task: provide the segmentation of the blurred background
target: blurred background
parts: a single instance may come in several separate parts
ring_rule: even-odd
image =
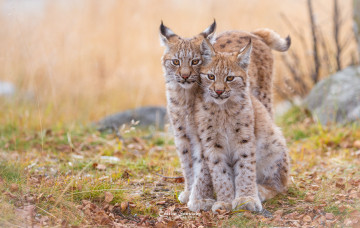
[[[291,50],[285,54],[273,52],[276,58],[275,81],[274,91],[277,104],[286,101],[295,102],[305,96],[317,81],[341,69],[358,62],[356,46],[352,28],[352,1],[310,0],[231,0],[227,1],[213,0],[187,0],[183,1],[167,0],[140,0],[128,1],[106,0],[99,1],[95,0],[0,0],[0,79],[4,93],[0,97],[0,108],[8,113],[7,117],[21,122],[25,125],[40,121],[43,126],[59,123],[95,121],[106,115],[123,110],[148,105],[166,105],[165,88],[160,59],[164,48],[160,46],[158,30],[161,20],[180,36],[190,37],[199,33],[212,23],[214,17],[217,22],[217,33],[229,30],[243,30],[252,31],[258,28],[271,28],[284,37],[290,34],[292,38]],[[313,43],[316,36],[316,49]]]

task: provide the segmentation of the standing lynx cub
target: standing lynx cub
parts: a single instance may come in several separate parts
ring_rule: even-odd
[[[248,74],[252,47],[250,38],[248,45],[236,53],[217,53],[208,41],[203,41],[201,47],[203,54],[203,65],[201,69],[201,77],[203,93],[199,93],[195,102],[195,121],[202,144],[202,158],[199,165],[201,167],[195,178],[195,182],[188,205],[191,210],[203,209],[203,200],[196,200],[192,197],[201,199],[202,190],[196,191],[207,187],[203,185],[210,182],[205,174],[209,168],[213,187],[217,197],[217,202],[212,206],[212,210],[223,209],[230,210],[240,206],[253,211],[262,211],[261,201],[272,197],[278,193],[286,190],[288,182],[289,170],[289,158],[285,140],[280,130],[274,123],[269,113],[262,103],[251,94],[250,81]]]
[[[160,30],[161,43],[165,46],[165,51],[162,59],[162,63],[166,84],[167,106],[170,122],[174,130],[175,142],[176,147],[184,174],[185,180],[185,189],[179,196],[179,200],[183,203],[188,203],[194,180],[194,172],[198,172],[202,166],[198,165],[201,160],[201,143],[194,120],[195,96],[201,92],[200,85],[200,70],[203,60],[202,53],[200,47],[203,40],[213,41],[216,26],[215,22],[201,33],[193,38],[182,38],[161,23]],[[272,61],[271,48],[279,51],[283,51],[288,48],[290,43],[285,40],[280,38],[274,31],[263,29],[252,33],[240,32],[236,31],[224,33],[218,37],[215,46],[218,45],[219,50],[224,51],[239,50],[238,46],[245,45],[244,41],[251,35],[254,40],[254,50],[253,55],[259,64],[251,66],[251,78],[252,76],[251,87],[255,95],[264,99],[260,100],[269,107],[269,112],[271,112],[271,95]],[[214,201],[210,174],[206,168],[202,174],[206,180],[210,180],[210,182],[204,183],[205,189],[198,185],[197,192],[201,191],[201,194],[194,194],[192,198],[194,203],[195,200],[202,200],[201,209],[205,210],[209,209]]]
[[[179,200],[183,203],[187,203],[190,195],[194,177],[193,167],[194,161],[194,153],[200,153],[200,144],[193,121],[193,113],[195,102],[195,96],[199,90],[199,72],[202,62],[202,58],[200,50],[200,44],[205,39],[212,39],[216,26],[215,22],[201,33],[193,38],[182,38],[161,23],[160,28],[160,36],[162,44],[166,47],[164,54],[162,58],[162,63],[166,84],[167,109],[169,115],[169,119],[173,129],[176,149],[180,159],[185,181],[185,189],[179,196]],[[211,188],[206,196],[208,197],[213,193]],[[209,175],[207,172],[203,175]]]

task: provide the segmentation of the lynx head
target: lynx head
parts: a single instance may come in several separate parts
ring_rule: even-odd
[[[238,52],[232,53],[220,53],[216,52],[210,43],[206,40],[203,41],[201,45],[201,51],[203,54],[203,64],[201,70],[201,81],[206,99],[214,102],[218,104],[224,104],[230,99],[238,103],[242,99],[241,94],[245,93],[248,87],[248,76],[247,72],[250,61],[252,46],[250,37],[249,39],[249,43]]]
[[[160,36],[162,45],[166,47],[165,52],[162,58],[162,63],[167,83],[179,85],[183,88],[188,89],[192,88],[195,83],[200,80],[199,71],[203,61],[200,49],[201,42],[205,39],[211,40],[214,36],[214,34],[216,27],[216,22],[214,21],[210,26],[201,33],[196,36],[192,38],[183,38],[177,35],[172,31],[161,23],[160,28]]]

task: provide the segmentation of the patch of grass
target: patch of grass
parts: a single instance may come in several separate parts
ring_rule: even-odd
[[[288,192],[287,192],[289,196],[298,198],[302,200],[302,198],[303,200],[306,194],[306,192],[301,190],[302,189],[295,187],[297,186],[291,186],[290,188],[289,186]]]
[[[262,223],[262,222],[252,218],[248,218],[244,216],[244,213],[240,213],[234,215],[227,221],[223,224],[222,223],[222,227],[234,227],[232,226],[239,227],[264,227],[269,225],[267,225]]]
[[[81,190],[77,189],[70,192],[66,194],[68,198],[69,199],[77,201],[75,202],[80,202],[84,199],[96,202],[103,202],[104,198],[104,192],[108,191],[112,193],[114,197],[111,203],[115,204],[116,203],[121,203],[124,199],[124,194],[125,190],[120,188],[122,187],[120,186],[115,184],[111,184],[107,182],[98,182],[88,181],[82,182],[78,184],[78,185],[82,186]]]
[[[299,129],[295,130],[293,132],[293,139],[295,140],[299,140],[304,139],[310,136],[304,131]]]
[[[1,163],[0,161],[0,177],[6,181],[6,182],[13,183],[19,183],[23,181],[23,168],[18,163],[14,163],[6,161],[2,161]]]
[[[0,227],[11,227],[18,224],[19,218],[18,219],[14,212],[15,210],[15,206],[7,201],[5,198],[0,196],[0,209],[1,213],[0,220]]]
[[[340,211],[339,206],[335,205],[330,205],[326,207],[325,206],[324,211],[328,213],[332,213],[337,216],[338,215],[343,215],[347,214],[347,211],[345,210],[342,212]]]
[[[309,116],[303,108],[299,106],[293,106],[293,107],[289,109],[286,113],[277,119],[277,122],[281,125],[290,125],[304,121],[306,117],[307,118]]]

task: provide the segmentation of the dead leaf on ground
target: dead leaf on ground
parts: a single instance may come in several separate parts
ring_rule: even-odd
[[[104,171],[105,169],[106,171],[106,166],[102,164],[95,163],[94,162],[92,166],[94,166],[92,167],[98,170]]]
[[[176,183],[184,183],[184,179],[182,176],[181,178],[177,178],[173,181]]]
[[[15,197],[17,196],[9,192],[6,192],[3,194],[13,199],[17,198]]]
[[[166,203],[166,201],[160,201],[155,204],[157,205],[165,205]]]
[[[15,192],[19,190],[19,186],[15,183],[11,184],[10,188],[11,192]]]
[[[303,218],[303,221],[306,222],[311,222],[312,220],[312,219],[309,215],[305,215]]]
[[[305,201],[308,202],[314,202],[315,196],[312,194],[307,194],[305,198]]]
[[[110,203],[113,199],[114,197],[112,193],[110,192],[106,192],[104,193],[105,195],[105,201],[106,203]]]
[[[326,213],[325,216],[326,219],[328,220],[332,220],[336,217],[331,213]]]
[[[356,140],[353,144],[353,147],[360,149],[360,140]]]
[[[129,203],[127,202],[122,202],[120,206],[121,208],[121,212],[125,212],[128,207],[129,207]]]

